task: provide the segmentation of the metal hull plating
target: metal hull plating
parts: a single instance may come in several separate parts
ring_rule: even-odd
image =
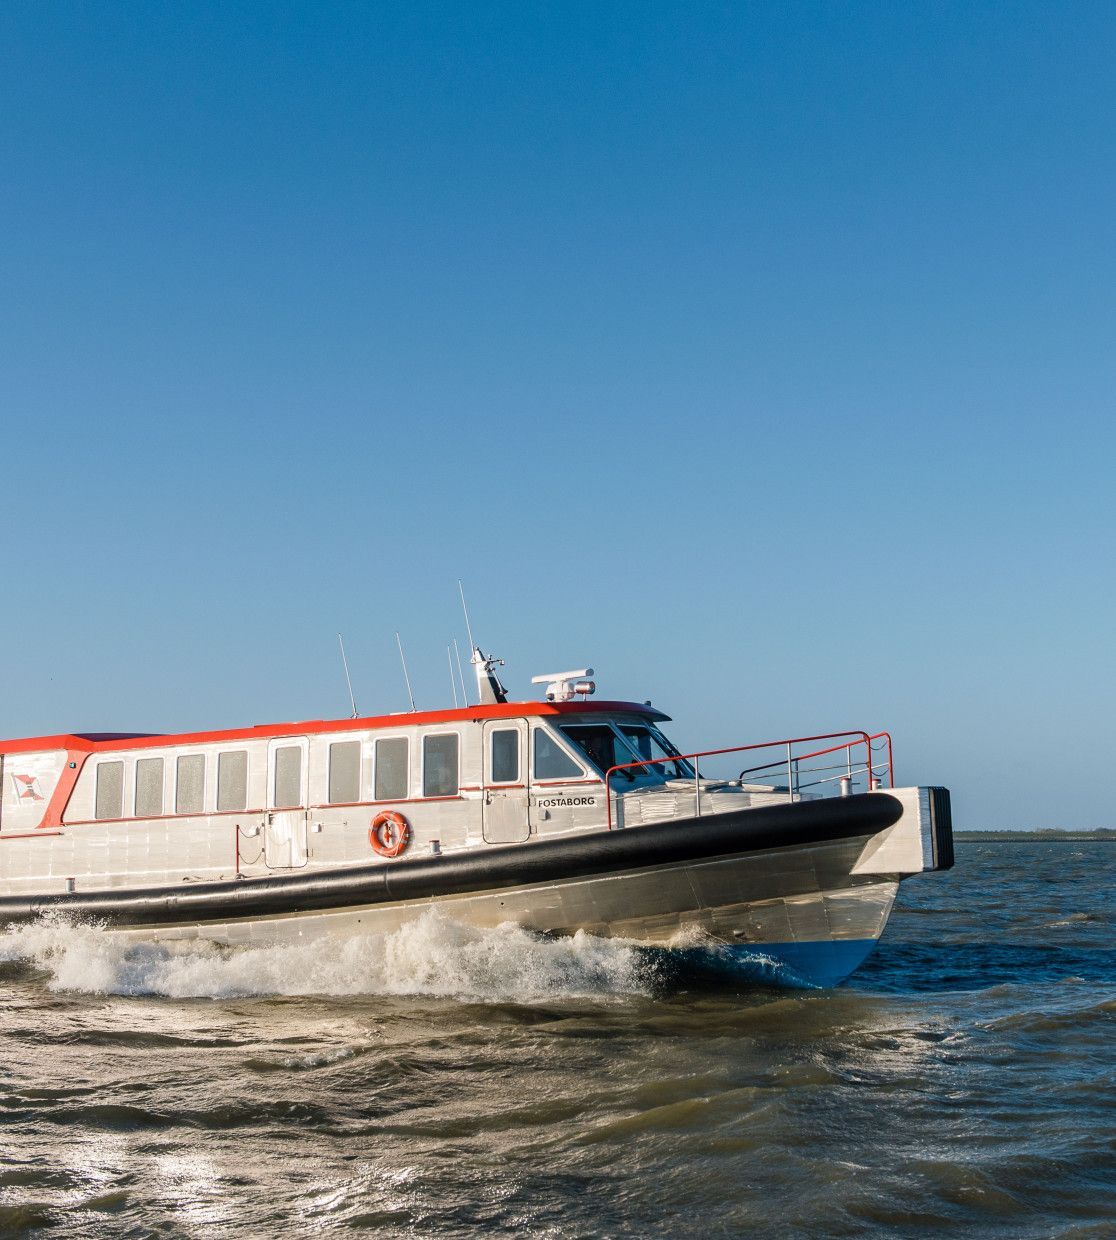
[[[209,940],[232,946],[397,931],[434,908],[461,923],[487,929],[509,922],[537,932],[566,935],[581,931],[647,945],[694,949],[724,944],[764,979],[793,984],[833,985],[854,969],[883,931],[898,888],[898,877],[852,873],[877,833],[864,826],[855,834],[790,843],[794,834],[828,835],[849,830],[844,818],[861,819],[868,808],[883,823],[896,817],[894,798],[874,797],[860,814],[837,814],[847,806],[829,802],[823,822],[816,807],[789,806],[722,817],[733,821],[692,824],[686,847],[693,849],[724,847],[717,841],[737,836],[746,851],[538,882],[511,883],[499,864],[486,867],[495,887],[393,900],[377,889],[365,889],[365,902],[347,904],[337,891],[333,908],[311,908],[312,899],[287,893],[290,910],[261,916],[236,909],[260,894],[257,883],[214,885],[210,894],[232,914],[213,920],[173,920],[172,909],[148,904],[122,892],[99,893],[97,898],[51,900],[50,907],[88,917],[105,916],[119,933],[143,940]],[[612,853],[649,851],[667,834],[666,824],[597,839],[601,866]],[[533,851],[538,872],[563,866],[561,849],[500,849],[506,855]],[[787,847],[758,847],[779,831],[788,835]],[[45,911],[46,903],[14,909],[8,902],[7,915]],[[581,839],[577,855],[583,867],[594,868]],[[671,845],[677,852],[687,827],[678,825]]]
[[[489,929],[510,922],[539,933],[567,935],[581,931],[644,945],[693,949],[714,944],[730,945],[746,969],[765,980],[789,984],[832,985],[851,974],[883,932],[898,888],[898,881],[853,881],[848,872],[866,840],[858,839],[804,849],[786,849],[576,880],[377,905],[214,922],[121,927],[116,932],[142,941],[209,940],[225,945],[254,945],[397,931],[435,908],[458,923]]]

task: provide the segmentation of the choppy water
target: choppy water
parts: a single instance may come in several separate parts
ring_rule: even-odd
[[[237,951],[125,949],[99,930],[44,924],[0,935],[0,1235],[50,1231],[109,1236],[271,1236],[371,1230],[386,1235],[927,1235],[1110,1237],[1116,1233],[1116,846],[1059,844],[959,845],[956,870],[907,882],[886,937],[867,966],[839,991],[790,992],[754,985],[719,963],[584,938],[552,942],[509,929],[477,934],[432,917],[404,935],[351,941],[329,955],[308,946]]]

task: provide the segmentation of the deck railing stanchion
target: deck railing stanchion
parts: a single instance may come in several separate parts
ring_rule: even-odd
[[[800,762],[846,750],[849,783],[853,778],[852,747],[864,744],[868,750],[865,770],[870,788],[875,778],[871,755],[871,738],[866,731],[839,732],[702,751],[698,753],[674,754],[671,759],[677,762],[690,761],[694,765],[695,816],[701,815],[700,758],[786,747],[786,756],[741,771],[741,783],[745,776],[763,771],[773,772],[785,762],[787,771],[787,794],[790,801],[800,792]],[[613,765],[607,770],[604,777],[608,830],[613,829],[613,804],[611,779],[615,772],[660,765],[665,761],[660,757]],[[793,752],[793,745],[848,737],[852,735],[858,736],[860,740],[848,741],[796,756]],[[894,787],[890,735],[881,732],[877,737],[887,738],[889,784]],[[616,807],[619,816],[619,792]],[[876,778],[876,788],[881,782]]]

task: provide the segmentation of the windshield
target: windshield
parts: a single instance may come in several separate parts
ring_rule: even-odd
[[[652,764],[642,768],[632,767],[617,772],[618,776],[631,780],[641,777],[664,779],[677,778],[692,778],[692,770],[686,762],[676,757],[677,751],[658,730],[648,725],[632,723],[564,725],[560,730],[603,775],[614,766],[626,767],[630,763],[651,760]],[[672,760],[659,762],[660,757]]]
[[[570,725],[561,727],[560,731],[583,753],[602,775],[614,766],[634,761],[636,757],[608,723],[591,725]]]
[[[651,725],[620,723],[619,727],[625,738],[641,760],[663,758],[674,759],[663,763],[657,762],[645,769],[669,779],[678,778],[693,779],[693,770],[689,763],[678,757],[678,751],[659,730]]]

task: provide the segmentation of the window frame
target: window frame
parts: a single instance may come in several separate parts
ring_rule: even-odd
[[[131,817],[145,819],[160,818],[166,816],[166,776],[167,762],[165,753],[157,756],[149,755],[137,755],[133,761]],[[160,766],[159,795],[159,810],[156,814],[139,813],[138,800],[139,789],[138,785],[140,766],[145,763],[158,762]]]
[[[362,804],[364,753],[364,743],[362,739],[328,739],[326,746],[326,770],[325,805],[340,806]],[[332,795],[333,769],[333,748],[343,745],[355,746],[357,751],[356,770],[356,797],[352,799],[334,800]]]
[[[248,811],[251,776],[251,750],[246,746],[233,749],[221,749],[216,752],[216,768],[214,802],[214,813],[242,813]],[[244,768],[244,806],[226,809],[221,807],[221,761],[225,756],[243,753],[245,758]]]
[[[459,730],[450,729],[442,731],[422,733],[420,776],[420,785],[422,789],[422,799],[431,800],[459,799],[461,792],[461,734]],[[452,737],[455,742],[455,755],[456,777],[454,791],[450,793],[428,793],[426,789],[427,765],[427,742],[441,738]]]
[[[532,784],[558,784],[576,782],[585,782],[600,783],[601,779],[591,772],[586,762],[573,751],[568,741],[560,733],[558,729],[540,721],[531,730],[529,765]],[[571,760],[581,774],[577,775],[555,777],[538,775],[536,765],[536,736],[543,732],[551,742]]]
[[[127,762],[122,758],[114,758],[97,761],[94,774],[93,820],[104,822],[119,821],[125,817],[127,783],[125,767]],[[102,815],[99,811],[101,770],[113,766],[119,767],[120,786],[119,791],[119,811],[115,814],[106,814]]]
[[[398,734],[374,737],[372,747],[372,803],[392,803],[411,799],[411,736],[405,733]],[[405,745],[404,780],[403,795],[399,796],[381,796],[379,785],[380,764],[379,759],[379,747],[382,742],[402,741]]]
[[[522,730],[518,725],[491,728],[488,733],[488,752],[486,756],[488,761],[488,775],[487,784],[496,787],[520,786],[524,783],[522,767]],[[515,738],[516,773],[512,779],[496,779],[495,774],[495,766],[493,750],[493,744],[496,736],[510,734]]]
[[[299,737],[277,738],[270,750],[268,800],[269,809],[278,812],[306,809],[308,799],[308,768],[309,762],[308,747],[303,738]],[[292,749],[298,753],[298,776],[295,802],[279,803],[278,788],[280,772],[280,754]]]
[[[208,755],[206,751],[190,751],[175,753],[174,770],[174,778],[173,815],[180,817],[195,817],[207,814],[207,799],[209,788],[209,770]],[[180,781],[179,774],[181,761],[190,758],[200,758],[202,762],[202,791],[200,801],[200,807],[196,810],[184,810],[180,808]]]

